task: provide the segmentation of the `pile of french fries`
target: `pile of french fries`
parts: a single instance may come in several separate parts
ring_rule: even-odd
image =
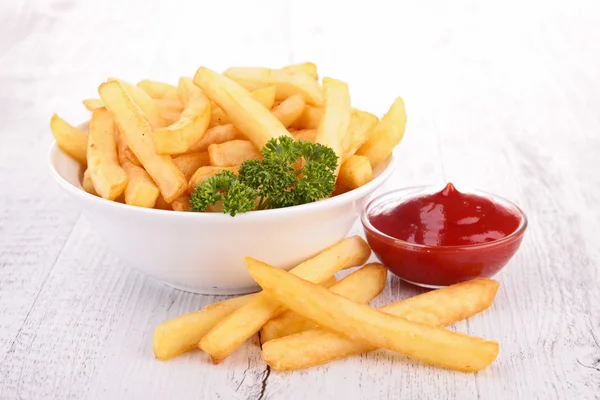
[[[189,351],[199,349],[209,354],[215,364],[221,362],[249,338],[259,333],[264,361],[275,370],[297,370],[381,348],[385,349],[444,368],[467,372],[480,371],[496,359],[499,349],[498,343],[448,330],[443,327],[474,315],[486,309],[492,304],[499,286],[497,281],[481,278],[432,291],[376,309],[366,305],[385,288],[387,271],[383,265],[375,263],[362,266],[369,259],[371,251],[367,243],[360,237],[354,236],[345,239],[287,272],[249,257],[244,260],[250,274],[263,289],[260,293],[237,297],[207,306],[203,310],[183,315],[163,323],[156,328],[153,339],[154,355],[161,360],[167,360]],[[334,274],[341,270],[362,265],[339,282],[335,280]]]
[[[347,84],[333,78],[324,78],[319,82],[317,68],[314,63],[300,63],[277,69],[257,67],[231,67],[221,74],[204,67],[199,68],[193,78],[181,77],[177,86],[145,79],[135,84],[111,77],[98,88],[99,98],[83,100],[83,104],[92,114],[88,133],[68,123],[54,113],[51,122],[51,129],[59,147],[84,166],[81,185],[83,190],[106,199],[140,207],[189,211],[189,196],[196,186],[215,174],[228,169],[236,174],[242,161],[261,158],[260,149],[272,138],[288,136],[330,146],[338,155],[336,195],[367,184],[373,178],[373,169],[389,156],[404,135],[406,116],[403,100],[398,97],[381,120],[368,112],[352,108]]]

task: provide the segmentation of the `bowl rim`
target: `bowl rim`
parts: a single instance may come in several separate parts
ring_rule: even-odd
[[[118,202],[105,199],[88,193],[81,188],[81,181],[79,187],[72,184],[59,173],[55,164],[55,159],[60,156],[69,157],[54,140],[50,145],[47,155],[47,160],[51,174],[61,187],[74,196],[78,196],[86,201],[90,201],[100,206],[114,207],[118,210],[130,210],[130,212],[152,216],[169,216],[188,219],[193,218],[204,220],[249,220],[266,218],[281,215],[282,213],[309,214],[318,208],[322,211],[334,208],[341,204],[345,204],[366,196],[373,192],[392,176],[395,169],[395,159],[393,152],[387,159],[387,166],[381,170],[379,174],[369,182],[358,188],[342,194],[322,200],[310,203],[289,207],[276,209],[258,210],[238,214],[234,217],[224,213],[180,212],[151,208],[137,207]]]
[[[373,226],[369,219],[369,210],[388,198],[397,200],[403,198],[402,194],[413,193],[417,193],[432,189],[439,189],[441,185],[417,185],[396,189],[379,195],[369,201],[362,210],[360,217],[361,222],[365,230],[374,234],[387,242],[391,242],[394,247],[408,247],[421,250],[426,250],[467,251],[474,251],[492,248],[514,240],[523,235],[528,225],[528,220],[526,215],[522,209],[513,202],[501,196],[488,192],[467,187],[461,187],[461,192],[474,194],[489,198],[491,200],[515,211],[520,218],[520,222],[517,228],[510,234],[500,239],[489,242],[467,245],[438,245],[434,246],[408,242],[386,234]]]

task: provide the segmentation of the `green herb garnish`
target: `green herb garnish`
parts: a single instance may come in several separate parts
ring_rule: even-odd
[[[261,150],[262,160],[247,160],[241,164],[238,177],[228,170],[215,175],[195,187],[190,198],[190,211],[204,211],[208,206],[223,202],[223,212],[235,216],[236,214],[250,211],[288,207],[313,202],[330,196],[335,188],[335,172],[338,157],[332,149],[326,146],[305,141],[299,141],[286,137],[280,137],[269,141]]]

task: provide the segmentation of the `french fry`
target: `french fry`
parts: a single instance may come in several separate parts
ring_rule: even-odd
[[[104,106],[101,100],[99,99],[86,99],[82,101],[82,102],[85,107],[88,111],[93,111],[99,108],[103,108]]]
[[[407,120],[404,103],[402,98],[398,97],[387,112],[373,130],[372,130],[368,141],[357,150],[356,154],[366,156],[374,169],[378,164],[387,158],[392,152],[396,145],[398,145],[402,139],[404,134]]]
[[[199,342],[206,333],[219,322],[236,310],[254,299],[258,294],[251,294],[230,299],[209,305],[205,307],[200,311],[188,313],[162,323],[155,330],[153,341],[154,355],[160,360],[168,360],[189,351],[196,349]],[[337,280],[333,277],[323,283],[323,287],[329,287],[335,284]]]
[[[493,302],[499,285],[497,281],[480,278],[429,292],[379,308],[379,311],[417,323],[427,324],[433,326],[444,326],[449,325],[474,315],[488,308]],[[262,350],[263,359],[273,368],[277,370],[296,370],[326,363],[338,359],[375,350],[373,346],[361,343],[321,328],[317,328],[264,343]]]
[[[167,203],[165,199],[159,193],[156,203],[154,207],[155,209],[164,210],[173,210],[171,204]]]
[[[195,187],[205,181],[212,176],[224,171],[228,170],[232,172],[237,175],[239,170],[239,166],[224,167],[208,166],[204,166],[197,169],[197,170],[190,179],[188,184],[190,194],[194,189]]]
[[[87,157],[88,135],[68,123],[56,114],[52,115],[50,123],[50,127],[53,135],[59,148],[83,165],[87,165]]]
[[[369,138],[369,135],[372,130],[378,123],[378,118],[373,114],[363,111],[354,109],[351,114],[350,123],[347,134],[342,139],[342,163],[349,159]]]
[[[476,372],[488,366],[498,356],[498,343],[460,333],[453,332],[443,328],[412,322],[404,318],[396,317],[374,309],[366,305],[353,302],[292,274],[268,265],[247,256],[244,261],[250,273],[255,280],[270,296],[297,313],[313,321],[321,327],[343,335],[350,339],[373,346],[387,349],[440,367],[467,372]]]
[[[81,185],[82,185],[83,190],[93,195],[98,196],[98,194],[95,189],[92,182],[89,169],[86,169],[84,173]]]
[[[268,109],[272,108],[275,101],[275,86],[269,86],[252,91],[251,95],[252,97],[262,104]],[[212,108],[211,115],[211,126],[218,125],[227,124],[231,122],[223,110],[217,106],[216,108]]]
[[[352,273],[328,289],[332,292],[358,303],[367,303],[381,293],[386,284],[387,270],[383,265],[376,263],[368,264]],[[317,327],[314,323],[289,310],[288,310],[279,316],[268,321],[262,328],[260,332],[261,343],[263,344],[268,341]]]
[[[303,73],[308,75],[312,77],[313,79],[318,80],[318,74],[317,67],[314,63],[308,62],[300,63],[289,65],[280,69],[285,72],[294,74],[295,73]]]
[[[128,161],[135,165],[139,167],[143,167],[142,166],[141,162],[137,158],[131,149],[125,144],[125,148],[122,150],[124,155],[126,156]]]
[[[292,73],[281,70],[257,67],[233,67],[226,70],[223,75],[231,79],[250,91],[271,85],[276,86],[276,100],[283,100],[295,94],[300,93],[308,104],[317,106],[321,106],[323,102],[323,97],[318,82],[310,75],[305,73],[299,72]]]
[[[340,169],[338,180],[342,185],[350,189],[355,189],[371,181],[372,177],[372,168],[367,157],[363,156],[353,155],[343,163]]]
[[[250,141],[242,140],[234,140],[220,144],[211,144],[208,148],[208,153],[210,161],[210,166],[227,167],[239,165],[246,160],[257,159],[261,159],[261,154]]]
[[[188,153],[206,152],[210,144],[219,144],[238,139],[246,139],[232,124],[227,124],[225,125],[217,125],[207,130],[203,138],[190,147]]]
[[[134,153],[158,187],[162,195],[167,202],[173,201],[186,191],[187,187],[185,178],[169,156],[156,154],[151,136],[152,128],[148,121],[118,81],[107,81],[100,86],[99,91],[102,101],[111,113],[120,131],[125,137],[128,146]]]
[[[149,175],[141,166],[136,165],[130,161],[128,154],[132,154],[127,146],[125,138],[123,134],[119,133],[118,138],[117,145],[119,162],[126,173],[128,178],[128,183],[124,192],[124,202],[127,204],[140,207],[151,208],[155,207],[160,193],[158,188]]]
[[[299,118],[303,111],[305,106],[305,102],[303,98],[299,93],[288,98],[282,102],[272,110],[273,115],[278,119],[279,119],[286,128],[293,124],[293,122]]]
[[[202,350],[211,355],[213,363],[219,363],[250,337],[259,331],[268,320],[282,313],[286,309],[267,295],[261,293],[256,299],[239,309],[217,325],[203,337],[199,345]],[[339,270],[364,264],[369,257],[371,252],[369,247],[363,239],[357,236],[345,239],[320,253],[314,257],[300,264],[291,270],[292,274],[319,284],[331,277]]]
[[[87,150],[88,168],[89,174],[96,192],[104,199],[114,200],[122,194],[128,182],[127,174],[119,164],[115,139],[115,127],[113,119],[108,110],[101,108],[93,111],[91,119]]]
[[[296,141],[303,140],[308,141],[312,143],[316,143],[316,139],[318,131],[317,129],[302,129],[304,130],[299,130],[292,133],[292,134]]]
[[[324,110],[321,108],[310,106],[307,105],[300,116],[291,126],[292,128],[299,129],[317,129],[319,125],[323,115]]]
[[[179,87],[180,89],[182,102],[186,105],[178,121],[168,127],[156,129],[153,133],[153,141],[157,154],[176,154],[186,152],[191,146],[202,138],[208,127],[210,120],[210,104],[208,99],[200,89],[193,84],[189,78],[181,78]]]
[[[160,114],[160,111],[156,103],[146,92],[135,85],[125,81],[114,78],[109,78],[107,82],[115,81],[119,83],[121,87],[131,99],[131,101],[141,109],[143,115],[154,129],[165,126],[165,123]],[[103,99],[103,103],[106,104],[106,103]]]
[[[269,112],[269,110],[251,96],[248,91],[232,80],[202,66],[197,71],[193,81],[213,100],[223,109],[235,127],[249,139],[260,150],[270,139],[282,136],[291,136],[281,122]]]
[[[210,165],[210,161],[209,156],[207,152],[203,152],[199,153],[193,153],[181,155],[173,158],[173,161],[182,172],[186,180],[189,181],[195,172],[201,167]]]
[[[174,86],[166,83],[149,80],[143,80],[137,83],[137,85],[140,89],[144,90],[151,98],[156,99],[178,99],[177,88]]]
[[[316,142],[332,148],[338,157],[337,168],[335,172],[337,177],[341,164],[342,150],[342,139],[347,133],[351,115],[350,98],[348,87],[346,83],[330,78],[323,78],[323,89],[325,106],[323,116],[319,125],[316,138]]]
[[[185,194],[174,200],[171,204],[172,208],[174,211],[185,212],[189,211],[190,206],[189,197],[189,196],[185,195]]]

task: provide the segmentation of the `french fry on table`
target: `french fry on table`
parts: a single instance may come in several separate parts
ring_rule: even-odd
[[[342,139],[342,163],[349,159],[362,145],[368,141],[370,133],[375,127],[379,120],[375,115],[364,111],[354,109],[351,115],[350,122],[347,134]]]
[[[82,101],[82,102],[85,107],[88,111],[93,111],[99,108],[103,108],[104,106],[101,100],[99,99],[86,99]]]
[[[498,356],[498,343],[421,323],[417,323],[379,311],[363,304],[359,304],[335,294],[308,281],[246,256],[245,262],[249,272],[266,293],[293,311],[311,320],[325,329],[341,334],[350,339],[370,346],[384,348],[440,367],[467,372],[476,372],[488,366]]]
[[[161,116],[160,111],[157,104],[152,97],[151,97],[143,90],[137,86],[125,81],[114,78],[109,78],[107,82],[118,82],[122,88],[131,99],[131,101],[141,109],[143,115],[149,122],[153,129],[159,128],[165,126],[165,123]],[[103,104],[107,105],[103,98]]]
[[[202,338],[199,347],[211,356],[213,363],[219,363],[229,355],[251,336],[258,332],[267,321],[283,312],[285,308],[266,294],[261,294],[251,302],[236,311],[217,325]],[[364,240],[356,235],[345,239],[338,243],[326,249],[314,257],[300,264],[291,270],[291,273],[315,283],[319,284],[328,279],[341,269],[362,265],[367,261],[371,253],[370,248]]]
[[[257,89],[251,92],[251,96],[256,100],[262,104],[268,109],[272,108],[275,101],[275,86],[268,86],[263,88]],[[227,124],[231,122],[225,113],[219,106],[211,109],[211,126]]]
[[[283,136],[291,136],[281,122],[263,105],[252,97],[248,91],[232,80],[206,68],[202,67],[197,70],[194,81],[205,93],[223,109],[235,127],[260,149],[271,139]]]
[[[274,108],[272,112],[275,117],[281,121],[281,122],[286,128],[293,124],[302,114],[305,106],[305,102],[303,98],[300,94],[296,94],[286,99]]]
[[[372,177],[372,168],[367,157],[357,155],[353,155],[344,162],[341,167],[338,178],[340,184],[350,189],[355,189],[371,181]]]
[[[209,145],[214,144],[219,144],[234,140],[240,139],[242,140],[247,139],[231,124],[227,124],[223,125],[218,125],[208,129],[202,139],[191,146],[187,153],[194,153],[207,151]]]
[[[202,152],[198,153],[193,153],[180,155],[173,158],[173,161],[182,172],[186,180],[189,181],[195,172],[201,167],[210,165],[210,161],[209,156],[207,152]]]
[[[381,312],[404,318],[409,321],[426,324],[433,326],[446,326],[474,315],[488,308],[493,302],[499,285],[497,281],[480,278],[429,292],[379,308]],[[273,368],[277,370],[293,370],[305,368],[325,363],[357,354],[373,351],[376,347],[356,341],[322,328],[316,328],[267,342],[263,345],[262,354],[264,360]]]
[[[109,81],[102,84],[99,89],[100,96],[106,107],[111,113],[121,134],[125,137],[128,146],[134,153],[158,187],[164,199],[168,202],[173,201],[186,191],[187,183],[182,173],[177,167],[170,156],[156,154],[151,136],[153,128],[138,107],[118,81]]]
[[[302,73],[306,74],[310,76],[317,81],[318,75],[317,67],[314,63],[310,62],[305,62],[299,63],[289,65],[280,69],[285,72],[294,74],[295,73]]]
[[[128,149],[124,135],[119,132],[117,144],[119,162],[126,173],[128,178],[128,183],[124,192],[124,200],[126,204],[140,207],[151,208],[155,207],[158,198],[160,194],[159,189],[144,168],[131,162],[128,156]]]
[[[185,106],[179,120],[170,126],[154,130],[153,135],[153,141],[157,154],[173,154],[184,153],[193,145],[201,139],[207,130],[210,120],[210,104],[208,99],[200,89],[193,84],[189,78],[181,78],[179,88],[183,92],[180,96]]]
[[[223,75],[235,81],[248,90],[252,91],[263,87],[272,85],[276,86],[276,100],[283,100],[296,94],[300,93],[308,104],[320,107],[323,103],[323,97],[318,82],[311,75],[300,72],[291,73],[283,70],[272,69],[259,67],[233,67],[226,70]]]
[[[228,170],[232,172],[237,175],[239,169],[239,165],[237,166],[224,167],[210,166],[204,166],[197,169],[190,179],[188,184],[190,194],[196,186],[202,183],[212,176],[224,171]]]
[[[166,83],[155,81],[145,79],[137,83],[137,86],[143,90],[151,97],[154,99],[178,99],[177,87]]]
[[[82,164],[87,166],[87,157],[88,135],[68,123],[56,114],[53,114],[50,123],[50,127],[53,135],[59,148]]]
[[[376,263],[366,265],[350,274],[336,284],[329,288],[331,292],[339,295],[358,303],[362,303],[366,304],[382,292],[386,284],[387,270],[383,265]],[[268,321],[262,328],[260,332],[261,343],[263,344],[268,341],[317,327],[312,321],[308,320],[293,312],[288,310],[283,313],[279,316]]]
[[[229,167],[241,164],[243,161],[261,158],[261,154],[250,141],[242,140],[234,140],[219,144],[211,144],[208,148],[208,153],[210,161],[210,166]]]
[[[369,160],[373,168],[376,168],[378,164],[386,159],[392,152],[402,139],[404,134],[407,120],[404,103],[402,98],[398,97],[387,112],[371,132],[368,141],[357,150],[356,154],[366,156]]]
[[[115,125],[112,117],[109,111],[104,108],[94,110],[91,119],[87,151],[88,169],[91,180],[96,191],[102,198],[114,200],[122,194],[127,184],[128,180],[126,172],[120,165],[117,152],[117,147],[115,139]]]
[[[342,161],[342,139],[347,133],[351,115],[350,96],[347,84],[343,82],[330,78],[323,78],[324,113],[318,128],[316,139],[316,143],[320,143],[333,149],[338,158],[337,168],[335,172],[337,177]]]

